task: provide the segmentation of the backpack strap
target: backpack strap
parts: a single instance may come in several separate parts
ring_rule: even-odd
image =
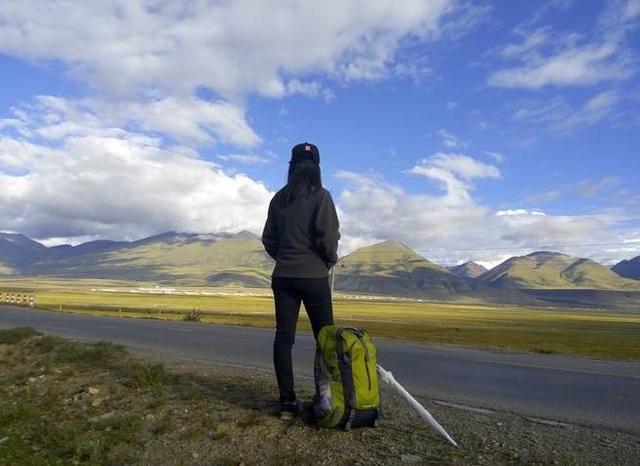
[[[336,333],[336,349],[342,382],[345,402],[345,414],[349,412],[351,408],[356,407],[355,392],[350,356],[344,352],[342,335],[345,329],[339,328]]]

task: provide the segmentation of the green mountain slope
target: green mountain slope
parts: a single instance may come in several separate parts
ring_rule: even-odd
[[[618,276],[608,268],[589,259],[580,259],[567,255],[554,252],[541,251],[532,253],[526,256],[512,257],[479,277],[480,281],[494,287],[507,288],[573,289],[630,290],[640,290],[636,283]]]
[[[395,241],[385,241],[371,246],[361,248],[342,258],[336,266],[335,284],[336,290],[342,291],[403,296],[429,295],[434,298],[456,298],[456,293],[469,291],[469,286],[462,280],[454,275],[446,269],[431,262],[416,253],[402,243]]]
[[[27,273],[67,277],[115,278],[129,280],[152,281],[188,285],[216,285],[267,286],[273,263],[264,250],[261,243],[257,237],[247,232],[236,234],[187,234],[170,232],[130,243],[118,243],[94,245],[82,253],[71,254],[66,257],[40,261],[30,266]]]

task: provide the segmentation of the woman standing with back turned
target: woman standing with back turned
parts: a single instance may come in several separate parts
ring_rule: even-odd
[[[280,395],[281,419],[290,419],[302,410],[294,390],[291,350],[295,340],[296,327],[301,301],[304,303],[315,338],[323,326],[333,324],[332,300],[328,277],[330,268],[337,262],[337,250],[339,237],[339,223],[333,201],[329,192],[322,187],[318,147],[306,142],[293,147],[289,167],[287,184],[275,194],[271,201],[262,237],[262,241],[268,254],[276,261],[271,284],[274,295],[276,315],[276,332],[273,351],[275,369]]]

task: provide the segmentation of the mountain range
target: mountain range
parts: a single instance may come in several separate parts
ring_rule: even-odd
[[[495,302],[499,303],[631,307],[640,306],[640,256],[609,268],[592,260],[549,251],[539,251],[523,256],[512,257],[490,270],[471,262],[448,268],[435,264],[399,241],[385,241],[356,250],[341,258],[335,268],[335,285],[337,292],[422,298],[431,300]],[[135,241],[92,241],[75,246],[63,245],[48,247],[21,234],[0,233],[0,276],[38,276],[72,278],[97,278],[160,283],[187,286],[229,286],[264,288],[269,286],[273,262],[265,252],[259,238],[250,232],[244,231],[236,234],[226,233],[203,234],[168,232]]]
[[[622,277],[609,268],[590,259],[578,258],[556,252],[541,251],[522,256],[512,257],[477,278],[482,282],[496,287],[511,288],[569,289],[573,288],[611,290],[633,290],[638,289],[640,282]]]

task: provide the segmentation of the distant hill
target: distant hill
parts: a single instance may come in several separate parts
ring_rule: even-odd
[[[336,266],[335,283],[336,290],[344,291],[402,296],[428,295],[434,298],[454,298],[459,292],[468,292],[470,288],[466,282],[453,274],[445,268],[431,262],[418,254],[402,243],[397,241],[384,241],[370,246],[361,248],[342,258]]]
[[[46,246],[21,234],[4,233],[0,233],[0,274],[14,274],[19,273],[21,269],[44,255],[48,249]]]
[[[473,279],[477,278],[488,271],[488,269],[481,265],[472,261],[471,261],[455,266],[449,268],[450,272],[460,278],[469,279]]]
[[[640,280],[640,255],[634,258],[629,260],[623,260],[611,268],[613,271],[622,277],[635,280]]]
[[[480,276],[478,280],[491,286],[503,288],[554,289],[588,289],[611,290],[640,290],[637,283],[619,276],[606,267],[589,259],[581,259],[555,252],[541,251],[524,256],[512,257]]]
[[[622,277],[610,269],[589,259],[582,259],[554,252],[543,251],[509,259],[489,271],[472,261],[451,269],[433,263],[399,241],[384,241],[357,250],[339,260],[336,266],[335,287],[337,291],[356,294],[394,296],[442,301],[456,301],[530,305],[557,305],[602,308],[634,309],[640,307],[640,282]],[[218,286],[225,285],[256,288],[268,288],[274,263],[264,250],[259,237],[249,232],[204,234],[168,232],[133,241],[93,241],[75,246],[67,245],[47,247],[20,234],[0,233],[0,276],[37,276],[71,278],[99,278],[150,282],[182,286]],[[628,262],[637,263],[638,258]]]
[[[125,247],[131,243],[123,241],[97,240],[96,241],[92,241],[75,246],[66,244],[50,247],[45,257],[50,260],[73,257],[89,254],[109,251],[119,249],[117,248]]]
[[[45,259],[31,264],[24,272],[30,275],[44,275],[66,277],[112,278],[189,285],[232,285],[258,287],[268,286],[273,264],[257,237],[249,232],[241,232],[237,234],[194,234],[170,232],[131,242],[112,242],[106,241],[86,243],[72,248],[66,248],[55,251]]]

